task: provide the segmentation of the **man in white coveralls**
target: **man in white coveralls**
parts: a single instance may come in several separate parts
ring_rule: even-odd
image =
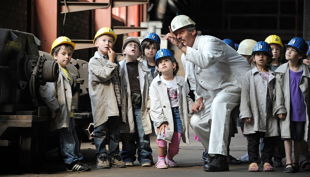
[[[165,37],[170,43],[176,46],[183,52],[182,59],[193,66],[194,70],[187,70],[185,74],[189,81],[194,81],[195,89],[196,101],[192,108],[193,114],[190,122],[193,129],[203,145],[205,149],[208,149],[208,162],[204,163],[204,171],[229,171],[227,159],[227,147],[230,129],[231,113],[234,108],[239,105],[240,101],[241,85],[242,76],[251,68],[245,59],[232,48],[219,39],[215,37],[207,35],[198,35],[195,27],[196,23],[192,19],[185,15],[178,15],[172,20],[170,32]]]

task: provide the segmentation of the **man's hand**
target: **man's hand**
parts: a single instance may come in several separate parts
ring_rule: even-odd
[[[169,30],[170,32],[166,34],[165,39],[167,40],[172,44],[176,46],[184,53],[186,53],[186,51],[187,47],[179,40],[178,40],[176,36],[172,31],[170,26],[169,25]]]
[[[192,106],[192,111],[194,112],[198,112],[202,109],[204,105],[203,104],[203,98],[201,97],[199,98],[198,98]]]
[[[116,54],[112,49],[113,48],[109,48],[108,53],[109,62],[110,60],[113,64],[115,62]]]
[[[176,36],[172,31],[170,26],[169,25],[169,30],[170,32],[166,34],[165,39],[167,40],[172,44],[176,46],[177,46],[179,42],[176,37]]]
[[[284,120],[286,118],[286,114],[278,114],[278,116],[277,114],[278,118]]]

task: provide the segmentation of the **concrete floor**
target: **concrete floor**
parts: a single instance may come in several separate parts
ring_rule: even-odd
[[[47,164],[46,171],[36,174],[32,173],[18,174],[14,174],[13,171],[2,175],[6,176],[25,176],[30,177],[45,176],[66,177],[77,176],[81,177],[85,176],[100,177],[124,177],[128,176],[135,177],[169,177],[173,176],[182,177],[203,177],[207,176],[222,177],[245,177],[254,176],[259,177],[263,175],[267,177],[270,176],[274,177],[277,176],[292,176],[292,174],[287,174],[282,172],[282,169],[277,169],[273,172],[254,172],[256,173],[247,172],[247,164],[237,165],[230,165],[230,172],[203,172],[202,167],[201,154],[203,149],[199,142],[194,141],[190,144],[186,144],[182,143],[179,154],[175,157],[175,161],[178,163],[179,167],[166,169],[157,169],[154,167],[140,167],[137,161],[134,167],[126,168],[97,169],[95,167],[95,151],[94,146],[90,143],[82,143],[82,153],[85,155],[86,161],[92,168],[92,170],[88,172],[83,172],[79,173],[75,172],[66,172],[61,170],[61,160],[48,162]],[[231,148],[231,154],[236,157],[239,157],[245,153],[246,149],[246,139],[240,134],[232,139]],[[310,173],[308,172],[301,172],[293,174],[294,176],[303,177],[309,177]],[[154,141],[154,137],[152,137],[152,146],[154,150],[153,155],[155,162],[156,160],[156,151]]]

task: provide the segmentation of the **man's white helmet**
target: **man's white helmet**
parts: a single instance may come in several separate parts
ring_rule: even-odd
[[[185,15],[179,15],[175,17],[174,17],[172,21],[171,22],[171,26],[172,32],[176,32],[175,31],[184,27],[192,25],[195,26],[196,24],[191,18]]]
[[[257,42],[258,41],[256,41],[252,39],[246,39],[242,41],[241,41],[239,45],[239,47],[237,51],[240,55],[251,55],[252,53],[252,51]]]

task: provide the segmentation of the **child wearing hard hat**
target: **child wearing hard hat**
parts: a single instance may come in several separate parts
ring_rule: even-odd
[[[244,40],[240,42],[237,52],[247,60],[249,64],[252,64],[251,53],[252,55],[253,48],[256,44],[257,42],[255,40],[251,39],[244,39]]]
[[[152,166],[153,161],[152,156],[152,150],[150,144],[150,134],[153,132],[148,110],[149,106],[149,86],[152,80],[151,70],[140,61],[138,59],[142,53],[140,42],[138,38],[128,37],[124,42],[122,47],[124,56],[124,59],[120,63],[120,72],[122,87],[122,104],[123,112],[122,117],[126,120],[126,124],[123,124],[121,137],[123,146],[121,155],[126,166],[133,166],[137,152],[139,164],[143,167],[147,167]]]
[[[282,56],[283,51],[284,47],[284,46],[281,39],[278,35],[269,35],[265,40],[270,46],[272,50],[272,55],[271,70],[274,71],[283,63]]]
[[[281,39],[278,35],[270,35],[264,40],[270,45],[272,52],[272,61],[270,65],[270,69],[273,71],[275,71],[280,65],[284,63],[283,58],[282,59],[283,54],[284,46]],[[279,139],[276,139],[277,143],[275,144],[274,151],[275,151],[273,157],[274,155],[274,167],[283,167],[282,159],[284,158],[284,146],[283,142],[279,136]]]
[[[246,59],[253,69],[254,66],[255,68],[255,65],[253,64],[251,56],[252,56],[253,49],[257,42],[258,41],[256,41],[252,39],[245,39],[241,41],[237,50],[237,51],[240,55]],[[249,159],[248,154],[249,153],[246,153],[240,157],[240,161],[246,163],[247,163]],[[242,132],[244,125],[243,127],[244,122],[240,121],[238,121],[239,127],[240,125]]]
[[[68,37],[62,36],[56,39],[53,43],[51,49],[51,54],[56,61],[59,67],[59,74],[58,78],[56,82],[47,82],[44,86],[40,86],[40,93],[41,97],[46,104],[52,112],[52,123],[51,127],[53,130],[57,130],[60,140],[60,145],[61,155],[63,156],[64,162],[68,171],[86,171],[91,170],[86,164],[82,163],[83,157],[80,151],[80,145],[75,128],[75,123],[73,115],[74,104],[72,100],[73,95],[78,93],[78,88],[76,80],[79,74],[76,68],[72,65],[70,63],[71,58],[74,51],[75,45]]]
[[[141,43],[142,49],[143,54],[142,55],[144,59],[144,64],[146,64],[151,71],[152,77],[154,78],[157,74],[155,62],[155,56],[156,52],[160,49],[160,45],[161,41],[160,37],[155,33],[149,33],[142,41]]]
[[[125,167],[125,163],[121,160],[119,146],[120,139],[121,111],[121,97],[119,71],[119,65],[113,47],[114,43],[116,42],[117,36],[111,28],[105,27],[98,30],[94,38],[94,43],[97,48],[97,50],[89,62],[89,94],[91,102],[94,126],[94,141],[96,148],[96,155],[97,159],[96,166],[98,168],[122,167]],[[108,145],[109,149],[106,149],[106,145]]]
[[[246,137],[248,142],[248,152],[250,164],[247,171],[254,172],[259,171],[259,164],[263,163],[263,171],[268,172],[273,171],[272,160],[273,151],[275,143],[275,139],[279,136],[278,131],[278,123],[276,118],[272,116],[272,103],[274,95],[275,73],[269,69],[269,65],[271,62],[272,53],[269,44],[263,41],[258,41],[254,47],[252,54],[253,62],[255,66],[251,70],[247,72],[242,84],[240,111],[240,118],[244,123],[243,133]],[[259,147],[261,138],[263,139],[264,145],[261,152],[261,157]]]
[[[280,66],[276,71],[276,98],[274,108],[274,114],[280,119],[281,137],[284,141],[286,160],[284,172],[289,173],[293,173],[299,170],[300,155],[303,147],[307,147],[306,141],[309,141],[309,115],[307,110],[310,110],[309,94],[309,83],[310,71],[308,67],[302,63],[302,60],[305,56],[308,49],[307,43],[301,37],[293,37],[286,46],[287,48],[285,54],[286,59],[289,62]],[[294,160],[292,157],[292,151],[294,145]]]
[[[157,136],[158,160],[156,164],[156,168],[163,169],[170,167],[176,167],[176,163],[173,158],[179,151],[179,145],[182,136],[184,142],[189,143],[189,114],[188,110],[193,101],[188,97],[189,90],[188,85],[183,77],[176,75],[178,71],[178,64],[171,51],[167,49],[160,49],[156,54],[155,60],[160,74],[152,81],[150,88],[150,114],[153,121]]]

